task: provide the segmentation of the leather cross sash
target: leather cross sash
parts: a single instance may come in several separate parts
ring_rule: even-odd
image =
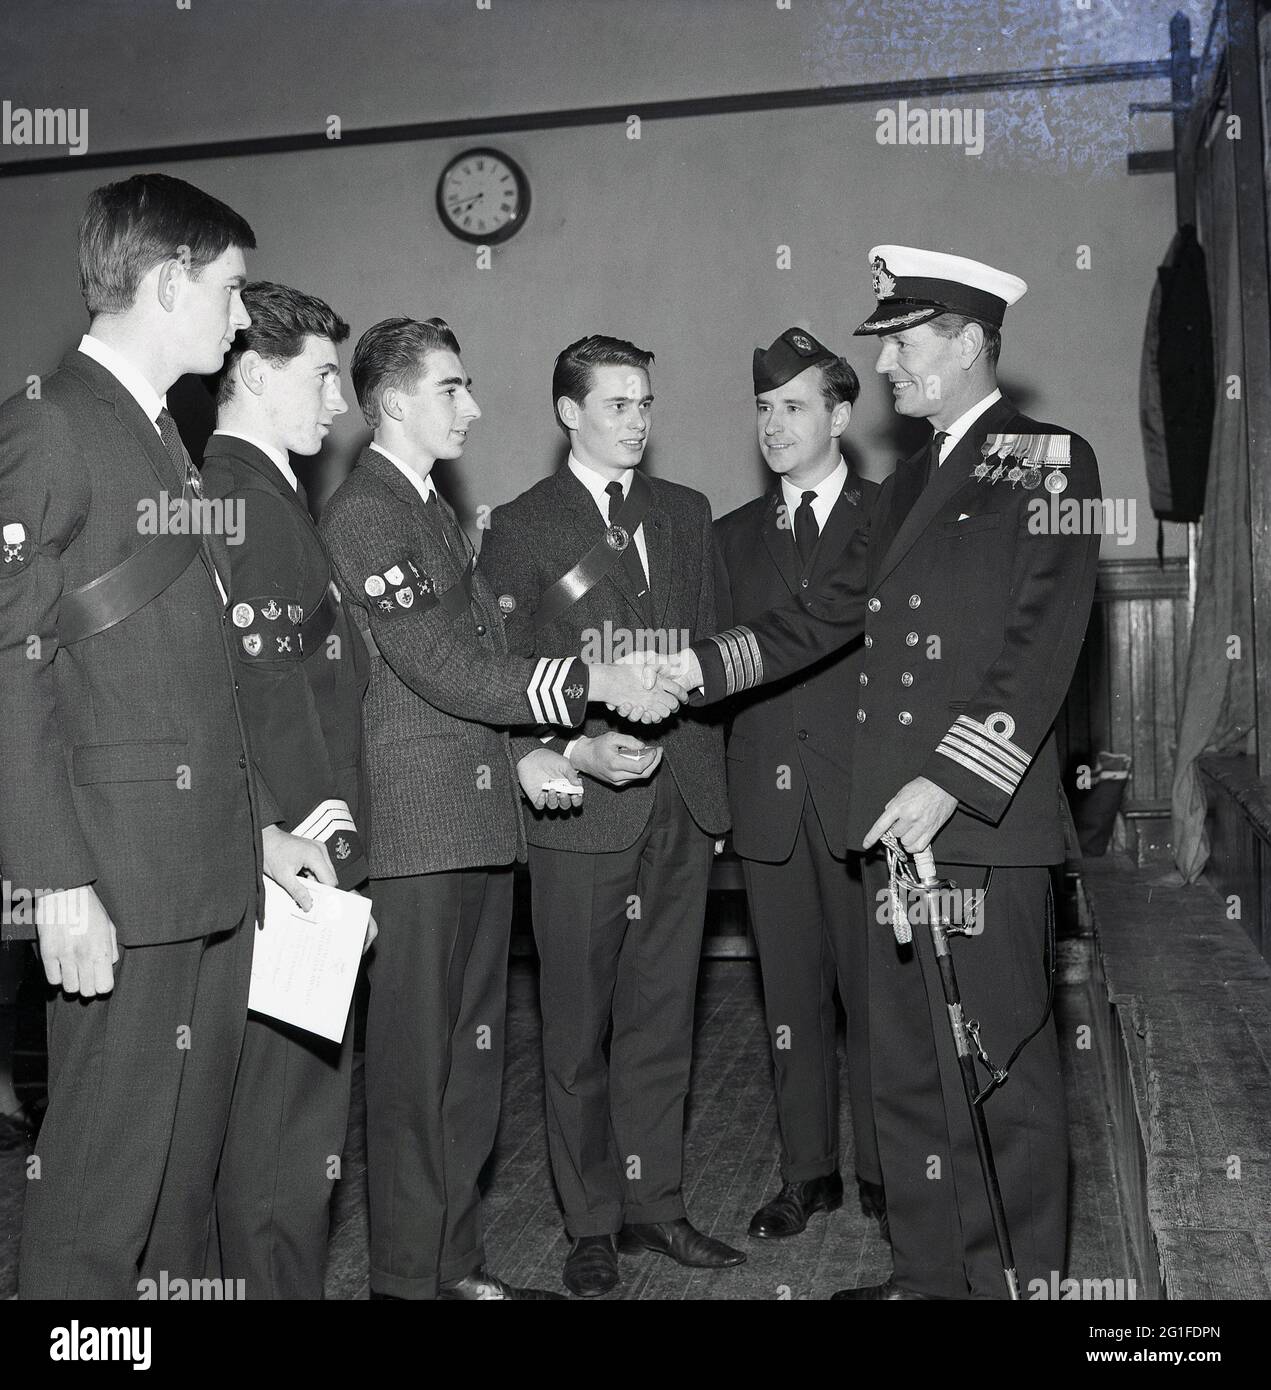
[[[424,611],[430,612],[439,607],[451,622],[468,612],[472,603],[472,581],[476,558],[473,554],[469,559],[458,581],[443,593],[434,605]],[[371,656],[380,656],[379,649],[369,626],[360,630]]]
[[[200,551],[201,537],[197,534],[186,535],[166,533],[156,537],[103,575],[62,596],[58,624],[58,643],[65,647],[105,631],[133,614],[161,594],[185,572]]]
[[[652,490],[643,475],[637,471],[633,474],[630,490],[604,534],[569,571],[546,590],[534,615],[535,630],[545,627],[561,615],[617,567],[627,546],[633,544],[635,534],[644,520],[652,501]]]
[[[306,656],[316,650],[328,636],[334,626],[340,603],[334,594],[330,580],[322,600],[310,615],[302,623],[300,628],[301,650]]]

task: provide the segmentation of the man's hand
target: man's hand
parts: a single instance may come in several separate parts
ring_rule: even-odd
[[[935,836],[952,815],[957,805],[957,799],[928,779],[920,776],[906,784],[886,805],[883,812],[869,829],[864,840],[864,849],[868,850],[888,830],[911,853],[927,849]]]
[[[119,958],[116,929],[92,885],[42,894],[36,900],[35,913],[40,953],[48,982],[63,989],[66,993],[88,998],[110,993],[114,984],[113,965]]]
[[[623,718],[634,722],[655,723],[670,717],[688,699],[688,691],[669,674],[661,670],[655,654],[639,653],[618,663],[590,666],[591,699],[603,702]],[[655,660],[644,661],[651,654]]]
[[[563,755],[545,746],[527,754],[518,761],[516,771],[523,793],[537,810],[574,810],[582,805],[582,793],[571,794],[545,789],[545,782],[563,779],[571,783],[576,783],[575,769]]]
[[[301,875],[304,870],[323,885],[334,887],[339,883],[325,846],[320,842],[289,834],[276,825],[265,827],[262,833],[265,873],[287,891],[304,913],[312,910],[312,898]]]
[[[362,950],[363,956],[367,953],[378,935],[378,927],[373,915],[369,915],[368,924]]]
[[[570,755],[573,766],[590,776],[614,786],[619,786],[651,776],[661,762],[662,747],[646,747],[632,736],[610,731],[593,738],[583,737],[578,740]]]

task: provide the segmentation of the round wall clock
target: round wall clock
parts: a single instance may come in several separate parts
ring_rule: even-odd
[[[471,243],[497,244],[510,238],[524,223],[530,204],[530,186],[523,170],[511,157],[491,148],[473,148],[455,156],[445,167],[438,182],[436,194],[437,210],[443,224],[454,236]]]

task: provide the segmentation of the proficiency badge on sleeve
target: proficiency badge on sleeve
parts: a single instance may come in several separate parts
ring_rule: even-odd
[[[232,620],[235,626],[241,629],[250,627],[254,620],[255,614],[251,605],[247,603],[239,603],[234,606],[232,612]]]
[[[400,566],[396,565],[384,572],[384,578],[387,583],[393,585],[400,585],[404,579],[404,573]]]
[[[242,639],[242,645],[247,654],[254,657],[259,655],[262,649],[263,643],[261,636],[256,633],[244,635]]]
[[[348,859],[352,851],[348,841],[343,835],[339,835],[335,838],[334,845],[334,854],[337,859],[343,862]]]
[[[366,594],[371,597],[377,598],[384,594],[386,586],[383,578],[378,575],[371,575],[365,582],[364,587]]]
[[[275,600],[271,598],[268,603],[261,608],[261,615],[270,621],[276,621],[282,614],[282,608]]]
[[[498,597],[498,605],[501,611],[505,614],[510,614],[515,610],[516,604],[514,596],[507,594],[503,594]]]
[[[299,624],[303,617],[303,609],[301,605],[288,603],[287,608],[287,612],[289,620],[292,624]]]
[[[11,573],[23,568],[31,558],[32,548],[26,527],[19,521],[7,521],[0,524],[0,573]]]
[[[403,608],[410,608],[413,604],[415,595],[413,588],[409,586],[406,586],[396,590],[395,597],[399,605]]]
[[[626,549],[630,541],[630,537],[627,531],[622,526],[614,524],[607,529],[605,539],[610,548],[620,552]]]

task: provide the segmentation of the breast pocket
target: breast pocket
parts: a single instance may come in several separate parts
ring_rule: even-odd
[[[941,527],[942,536],[957,539],[973,535],[979,535],[998,529],[1000,525],[1000,513],[992,512],[967,516],[965,519],[945,522]]]

